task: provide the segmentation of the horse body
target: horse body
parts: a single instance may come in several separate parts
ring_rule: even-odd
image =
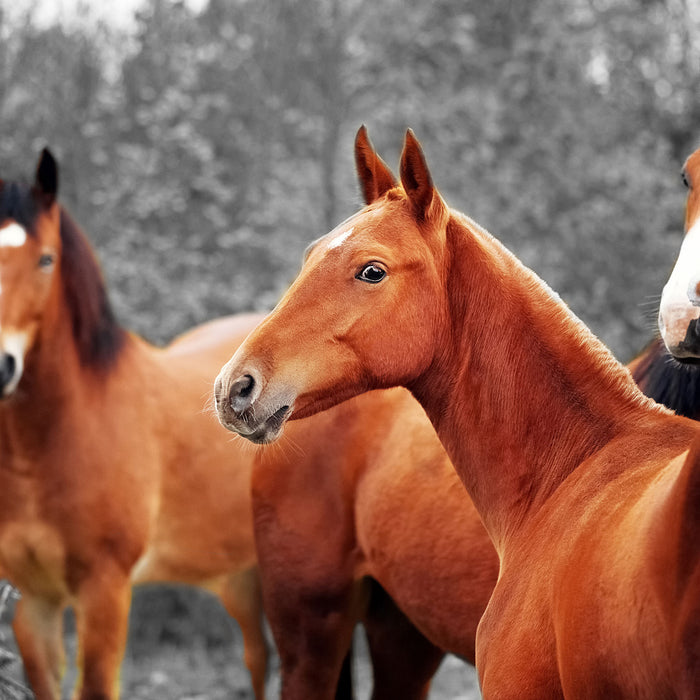
[[[33,189],[0,182],[0,384],[0,568],[23,593],[15,617],[15,632],[31,687],[39,700],[58,699],[63,665],[62,614],[67,604],[75,607],[79,644],[80,700],[117,698],[117,675],[125,644],[132,582],[137,581],[176,581],[203,585],[219,595],[226,609],[238,620],[244,636],[246,658],[257,698],[263,698],[267,651],[262,625],[262,605],[254,545],[249,486],[254,453],[232,443],[205,406],[212,375],[234,343],[239,344],[258,319],[253,316],[219,320],[192,331],[162,350],[121,329],[111,314],[97,263],[82,233],[56,202],[56,165],[45,151]]]
[[[401,160],[401,187],[396,185],[361,129],[355,148],[363,192],[373,195],[366,208],[314,245],[300,275],[272,314],[247,338],[218,376],[215,391],[221,423],[258,443],[275,440],[289,417],[303,418],[370,389],[405,385],[424,408],[484,522],[500,558],[500,576],[477,633],[477,665],[485,698],[692,697],[700,693],[697,640],[697,519],[696,514],[698,427],[645,399],[624,369],[539,279],[474,222],[446,207],[433,185],[419,145],[409,131]]]
[[[680,549],[679,532],[668,532],[686,451],[698,432],[694,424],[661,411],[636,392],[625,369],[615,363],[580,324],[506,252],[482,232],[460,230],[464,220],[456,218],[446,240],[451,242],[452,279],[461,292],[449,302],[461,312],[463,335],[458,331],[443,339],[438,363],[408,385],[427,412],[483,518],[501,558],[501,574],[477,634],[478,661],[484,697],[611,697],[664,697],[675,682],[670,631],[678,622],[668,615],[668,584],[662,585]],[[494,322],[474,335],[479,310],[465,300],[478,298],[477,285],[496,290],[503,296]],[[492,265],[478,277],[471,267],[487,251]],[[660,523],[666,538],[650,537],[653,523]],[[631,590],[640,602],[630,603]]]
[[[685,457],[671,457],[688,442],[682,433],[667,452],[670,466],[659,476],[657,464],[634,459],[644,446],[653,449],[660,434],[666,440],[666,431],[653,431],[650,426],[649,439],[640,445],[636,435],[616,440],[597,457],[585,463],[585,474],[572,474],[568,487],[554,497],[505,549],[500,578],[479,629],[479,661],[484,697],[675,697],[672,692],[679,669],[674,666],[679,647],[671,643],[677,619],[667,603],[675,593],[672,583],[678,544],[656,528],[668,520],[669,499]],[[629,462],[610,457],[609,451],[625,448],[636,466],[629,474]],[[620,492],[625,493],[631,507],[620,509]],[[523,576],[523,571],[532,571],[537,562],[536,576]],[[504,691],[504,676],[511,682]],[[615,533],[617,542],[611,542],[610,532]],[[551,535],[545,542],[543,531]],[[525,678],[527,691],[521,686]]]
[[[375,672],[373,697],[425,697],[430,679],[447,650],[473,663],[475,631],[497,577],[497,558],[480,519],[464,491],[424,412],[404,389],[365,394],[316,416],[290,424],[282,444],[259,451],[253,473],[253,509],[266,612],[280,653],[284,698],[331,698],[333,684],[357,619],[364,620]],[[367,575],[378,582],[391,600],[366,580]]]
[[[256,560],[252,531],[252,517],[231,527],[231,513],[250,513],[250,475],[254,454],[243,446],[233,446],[230,441],[222,440],[205,405],[207,389],[211,381],[211,371],[228,342],[241,342],[258,319],[253,315],[219,319],[187,333],[162,350],[144,349],[151,357],[151,367],[143,360],[138,363],[147,373],[140,387],[151,387],[154,377],[166,377],[166,383],[154,388],[147,400],[146,410],[156,421],[149,429],[159,437],[161,474],[156,517],[152,517],[148,549],[142,557],[134,573],[135,581],[164,580],[201,582],[220,577],[233,560],[247,567],[254,567]],[[207,518],[201,517],[204,503],[207,509]]]

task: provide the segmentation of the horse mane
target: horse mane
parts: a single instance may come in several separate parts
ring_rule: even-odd
[[[108,369],[114,364],[124,344],[126,332],[117,321],[110,303],[99,264],[83,232],[64,208],[60,207],[60,233],[62,245],[61,273],[64,296],[71,317],[73,333],[81,363],[85,366],[101,369]]]
[[[645,348],[635,364],[632,375],[642,391],[651,398],[664,405],[678,414],[696,420],[700,420],[700,366],[682,364],[673,359],[666,349],[661,339],[657,337]]]

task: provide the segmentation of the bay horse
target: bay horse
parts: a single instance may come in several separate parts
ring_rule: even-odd
[[[688,157],[682,170],[682,180],[688,190],[684,223],[684,237],[677,260],[661,296],[659,314],[659,330],[670,354],[677,360],[687,363],[697,362],[700,357],[700,266],[698,259],[700,251],[700,148]]]
[[[116,699],[118,670],[125,646],[132,583],[150,581],[173,581],[202,586],[217,595],[241,628],[255,697],[263,699],[268,650],[263,630],[261,594],[252,523],[250,480],[254,453],[222,430],[212,411],[204,410],[215,371],[259,319],[254,316],[232,317],[211,322],[186,333],[165,348],[156,348],[120,327],[112,312],[98,264],[82,231],[57,200],[58,167],[49,150],[42,151],[33,185],[0,181],[0,569],[21,592],[13,627],[30,684],[38,700],[57,700],[64,661],[62,623],[64,607],[73,606],[76,612],[79,675],[77,695],[81,700]]]
[[[278,439],[288,419],[311,416],[365,391],[405,385],[424,408],[483,521],[500,559],[499,578],[476,633],[476,662],[484,698],[697,697],[700,692],[699,579],[698,557],[700,466],[700,435],[697,424],[654,403],[640,392],[629,374],[548,287],[478,224],[446,205],[435,187],[420,144],[409,129],[404,140],[399,183],[372,147],[364,128],[359,129],[355,147],[356,165],[367,206],[312,246],[300,274],[271,314],[252,332],[218,374],[215,384],[216,406],[221,424],[260,445]]]

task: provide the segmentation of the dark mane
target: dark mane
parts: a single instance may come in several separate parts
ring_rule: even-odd
[[[114,364],[124,343],[126,333],[116,320],[108,297],[99,265],[84,234],[66,211],[61,207],[60,214],[60,232],[62,244],[61,272],[65,299],[72,318],[73,333],[82,365],[102,369],[108,369]]]
[[[696,420],[700,420],[700,365],[683,365],[673,359],[667,351],[661,339],[657,338],[645,348],[633,372],[633,377],[641,389],[646,395],[681,415]]]

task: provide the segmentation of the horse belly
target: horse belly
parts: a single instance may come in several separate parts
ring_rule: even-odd
[[[4,526],[0,535],[0,563],[14,585],[24,592],[41,597],[64,598],[69,594],[65,579],[66,555],[64,542],[58,530],[52,526],[36,520],[15,521]]]

